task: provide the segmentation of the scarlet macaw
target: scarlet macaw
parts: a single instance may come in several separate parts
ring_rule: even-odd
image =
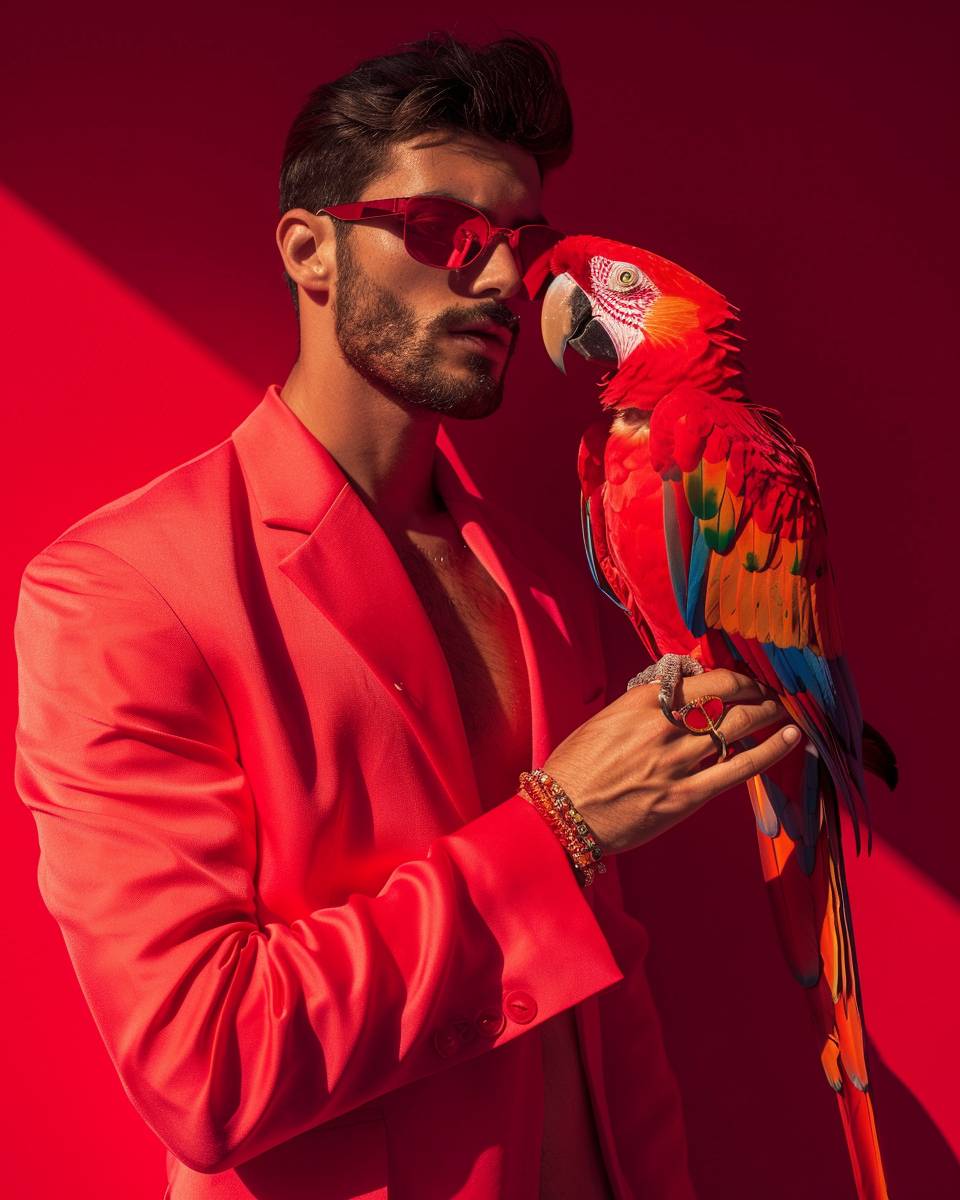
[[[772,688],[806,737],[805,746],[746,783],[755,815],[763,871],[787,961],[810,1000],[827,1080],[837,1095],[859,1197],[880,1200],[887,1196],[865,1055],[861,991],[843,861],[838,794],[849,808],[859,854],[858,798],[872,834],[863,773],[865,766],[896,786],[894,753],[879,733],[862,720],[857,692],[843,652],[834,574],[828,555],[826,526],[813,462],[784,425],[780,412],[751,402],[745,394],[735,307],[710,286],[667,259],[626,244],[590,236],[572,236],[557,243],[548,261],[553,280],[543,299],[542,324],[545,346],[560,369],[567,344],[589,359],[613,364],[600,396],[604,414],[583,433],[578,456],[584,546],[595,583],[627,614],[651,658],[658,661],[630,683],[659,680],[661,705],[669,720],[678,676],[723,666],[751,676]]]

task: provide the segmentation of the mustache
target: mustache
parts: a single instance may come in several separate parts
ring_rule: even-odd
[[[504,304],[495,302],[488,305],[475,305],[448,310],[436,318],[435,324],[444,332],[469,324],[490,324],[499,326],[509,331],[513,337],[517,334],[521,318]]]

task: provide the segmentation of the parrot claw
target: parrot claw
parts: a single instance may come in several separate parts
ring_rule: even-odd
[[[683,728],[683,722],[673,716],[674,700],[677,685],[681,677],[703,673],[704,667],[699,661],[688,655],[665,654],[655,663],[630,679],[627,684],[627,689],[637,686],[656,682],[660,684],[658,698],[661,710],[668,721]]]

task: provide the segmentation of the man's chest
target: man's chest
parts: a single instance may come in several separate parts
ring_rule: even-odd
[[[531,720],[528,676],[515,613],[509,601],[473,553],[459,542],[449,549],[436,539],[410,533],[396,548],[440,643],[448,663],[476,773],[481,801],[486,808],[516,790],[517,774],[530,766]]]

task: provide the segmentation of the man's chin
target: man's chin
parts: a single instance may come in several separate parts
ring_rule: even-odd
[[[390,369],[394,364],[380,362],[377,357],[361,352],[366,349],[341,338],[340,349],[344,357],[367,381],[403,406],[422,414],[426,410],[448,417],[464,420],[482,419],[493,414],[502,402],[506,364],[494,363],[486,354],[478,353],[459,358],[458,362],[442,365],[437,355],[404,364],[400,370]]]
[[[456,419],[471,420],[481,419],[491,416],[501,405],[503,392],[501,387],[498,387],[495,392],[474,397],[463,403],[442,411],[441,415]]]
[[[494,365],[495,374],[491,373],[491,363],[484,355],[477,355],[473,361],[441,370],[434,369],[425,373],[410,383],[403,398],[417,408],[427,408],[443,416],[466,420],[482,419],[493,414],[500,406],[503,396],[504,372],[498,365]]]

